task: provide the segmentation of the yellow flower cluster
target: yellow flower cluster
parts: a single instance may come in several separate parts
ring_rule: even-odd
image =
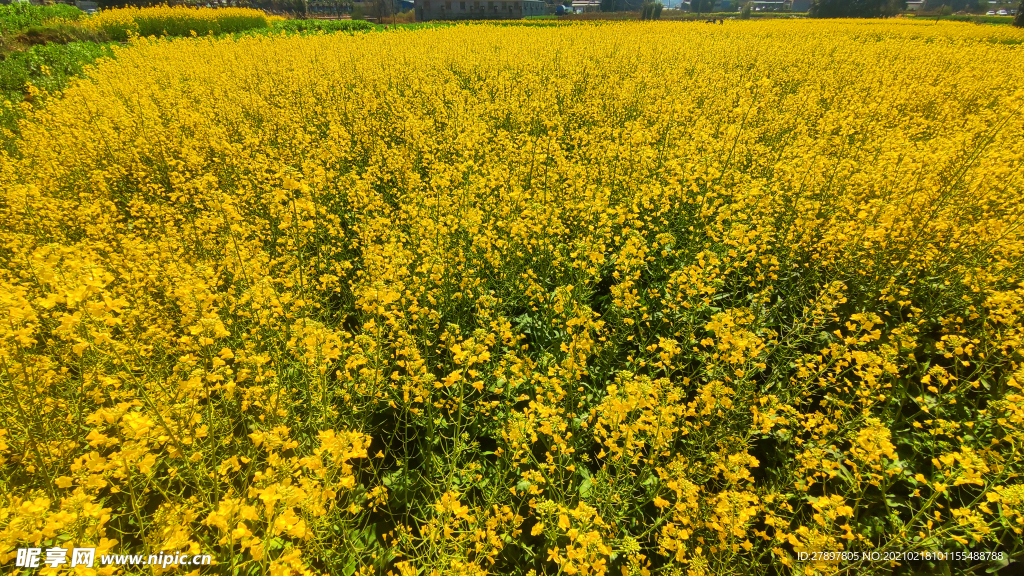
[[[800,562],[801,552],[997,550],[1019,555],[1024,518],[1024,331],[1024,90],[1024,32],[1006,27],[896,21],[742,21],[716,27],[664,22],[530,26],[464,25],[385,34],[135,40],[22,121],[13,149],[0,158],[0,558],[12,563],[17,548],[68,541],[129,554],[208,553],[229,574],[512,574],[625,575],[887,572],[890,564],[822,565]],[[143,14],[204,34],[226,10],[153,9],[104,12],[90,22],[143,32]]]
[[[270,20],[263,11],[247,8],[193,8],[182,6],[169,7],[165,5],[145,8],[132,7],[104,10],[75,24],[85,28],[104,32],[111,40],[124,41],[134,36],[188,36],[239,32],[252,29],[268,28]]]

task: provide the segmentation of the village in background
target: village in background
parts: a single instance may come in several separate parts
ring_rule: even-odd
[[[648,0],[289,0],[194,0],[186,2],[160,2],[143,0],[0,0],[0,4],[66,4],[75,6],[88,14],[106,8],[163,4],[211,7],[250,7],[289,17],[348,20],[363,20],[378,24],[441,21],[549,18],[622,20],[627,19],[690,19],[714,16],[727,18],[792,17],[832,17],[965,16],[1012,17],[1018,13],[1017,3],[1004,0],[878,0],[856,3],[839,2],[835,0],[721,0],[666,0],[662,3]]]

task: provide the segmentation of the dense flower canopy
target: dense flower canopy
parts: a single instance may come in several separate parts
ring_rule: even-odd
[[[944,22],[728,22],[725,26],[643,23],[546,27],[474,25],[387,34],[135,40],[22,123],[16,149],[0,160],[0,561],[11,561],[15,549],[71,539],[108,551],[211,553],[226,573],[251,574],[740,574],[797,571],[885,573],[889,562],[800,565],[800,551],[1019,551],[1024,520],[1021,326],[1024,322],[1023,31]]]

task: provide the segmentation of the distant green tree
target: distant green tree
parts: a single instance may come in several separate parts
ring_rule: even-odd
[[[1018,7],[1016,16],[1013,22],[1013,26],[1021,28],[1024,28],[1024,0],[1021,0]]]
[[[370,16],[376,19],[377,24],[383,23],[385,19],[391,16],[395,13],[395,7],[392,0],[371,0],[368,4]]]
[[[896,16],[906,9],[906,0],[886,0],[882,8],[881,16],[888,17]]]
[[[641,20],[655,20],[659,19],[663,6],[660,2],[645,1],[641,6]]]
[[[750,19],[752,10],[752,3],[748,1],[744,5],[741,11],[740,19]]]
[[[699,16],[702,13],[707,13],[712,11],[714,4],[714,0],[691,0],[690,7],[692,12],[696,12]]]
[[[618,7],[618,0],[600,0],[600,12],[613,12],[617,11]]]

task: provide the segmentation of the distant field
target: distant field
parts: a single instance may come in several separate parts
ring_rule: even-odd
[[[919,15],[908,17],[919,19],[929,19],[927,18],[953,21],[992,24],[1000,24],[1009,25],[1013,23],[1014,16],[995,16],[973,15],[960,15],[936,16]]]
[[[591,12],[578,14],[568,14],[564,16],[547,16],[531,17],[527,19],[538,19],[549,18],[561,20],[576,21],[611,20],[640,20],[640,12]],[[693,12],[667,9],[661,12],[660,20],[696,20],[719,19],[740,19],[740,12],[703,13],[699,15]],[[777,12],[771,12],[763,11],[751,13],[751,19],[776,19],[805,18],[807,13]]]
[[[1024,29],[919,19],[732,21],[716,26],[670,22],[521,22],[402,26],[379,33],[326,34],[305,22],[273,30],[247,12],[224,12],[260,32],[131,40],[50,96],[31,86],[0,153],[0,558],[4,573],[28,574],[28,550],[96,548],[96,573],[115,573],[113,555],[210,554],[215,564],[198,574],[391,576],[986,574],[1024,558],[1024,160]],[[107,23],[140,26],[140,19],[122,16]],[[168,12],[188,36],[191,21]]]

